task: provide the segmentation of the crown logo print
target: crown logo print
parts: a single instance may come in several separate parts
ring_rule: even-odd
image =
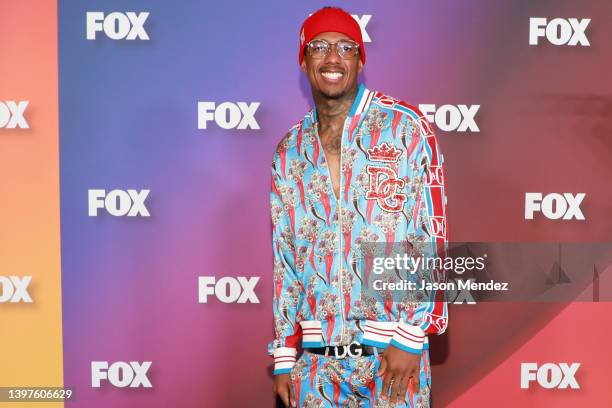
[[[373,161],[389,162],[390,163],[396,162],[402,153],[402,150],[388,145],[386,142],[381,145],[377,145],[371,148],[367,149],[368,158]]]

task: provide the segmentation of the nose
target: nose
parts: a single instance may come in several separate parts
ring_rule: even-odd
[[[340,63],[341,59],[341,58],[338,53],[337,48],[337,44],[330,44],[330,51],[325,57],[325,63]]]

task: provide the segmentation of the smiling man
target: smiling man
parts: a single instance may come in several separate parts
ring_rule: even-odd
[[[374,242],[386,245],[401,243],[416,248],[430,243],[438,256],[444,256],[447,244],[443,160],[431,126],[418,109],[392,97],[368,89],[357,81],[367,58],[359,25],[349,14],[339,8],[325,7],[305,19],[300,32],[299,62],[310,84],[315,106],[281,140],[274,155],[272,169],[271,209],[273,226],[274,292],[273,302],[275,338],[269,345],[269,353],[275,357],[274,389],[287,406],[314,407],[340,407],[429,406],[430,378],[427,335],[443,333],[447,326],[447,308],[441,292],[430,292],[427,301],[378,302],[361,287],[364,277],[356,266],[361,246]],[[298,360],[297,349],[300,345],[304,351]]]

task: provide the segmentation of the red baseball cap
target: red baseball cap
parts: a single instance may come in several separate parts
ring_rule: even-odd
[[[363,64],[365,64],[366,55],[360,27],[356,20],[349,14],[340,8],[328,6],[320,9],[307,18],[302,25],[300,32],[300,39],[299,62],[301,65],[303,58],[305,45],[319,34],[325,32],[338,32],[346,35],[355,42],[359,44],[359,48],[360,58]]]

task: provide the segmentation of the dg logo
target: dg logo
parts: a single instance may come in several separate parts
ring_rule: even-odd
[[[441,216],[433,216],[429,218],[429,223],[431,235],[442,238],[446,237],[446,221],[445,217]]]
[[[444,186],[444,176],[442,166],[433,166],[431,165],[426,168],[425,176],[425,183],[430,186]]]
[[[402,211],[403,206],[407,198],[406,194],[397,191],[398,188],[402,189],[405,184],[404,180],[398,178],[394,169],[382,166],[369,166],[365,167],[369,177],[369,184],[366,193],[366,199],[374,199],[383,210],[391,212],[398,212]]]
[[[358,357],[362,355],[363,351],[361,344],[355,341],[350,344],[351,345],[345,346],[342,345],[338,346],[331,346],[326,349],[325,355],[328,356],[331,348],[333,355],[334,358],[341,359],[347,356],[354,357]]]

